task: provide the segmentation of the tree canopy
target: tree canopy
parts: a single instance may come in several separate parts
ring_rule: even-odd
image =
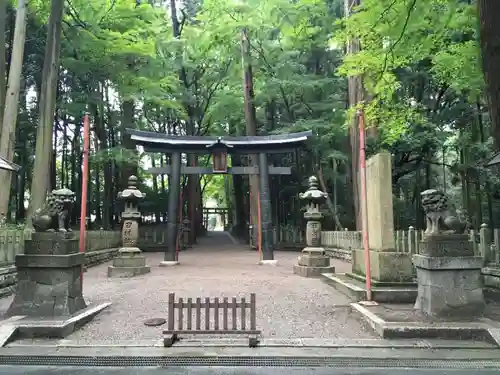
[[[292,175],[272,177],[273,222],[286,224],[299,221],[301,214],[297,198],[310,174],[319,175],[322,187],[329,193],[327,225],[333,228],[355,228],[359,147],[356,113],[362,108],[368,127],[368,155],[384,149],[393,153],[393,186],[396,226],[403,227],[424,225],[419,200],[419,191],[431,187],[445,190],[457,205],[467,210],[475,227],[486,221],[493,225],[500,211],[498,204],[500,181],[484,164],[494,153],[496,121],[489,111],[494,85],[488,80],[485,50],[478,2],[462,0],[251,0],[244,2],[216,0],[174,2],[161,0],[81,0],[11,1],[0,12],[0,33],[5,43],[0,55],[0,77],[5,77],[0,94],[0,114],[4,120],[1,132],[0,153],[24,167],[12,180],[11,189],[0,193],[0,207],[13,222],[28,219],[27,207],[37,209],[49,189],[65,186],[81,194],[82,172],[82,116],[88,111],[91,121],[91,143],[88,209],[102,227],[112,227],[120,210],[115,198],[131,174],[138,174],[149,197],[144,207],[159,222],[165,218],[168,177],[149,174],[147,168],[168,165],[168,155],[136,151],[124,136],[126,127],[179,135],[266,134],[313,130],[314,138],[308,149],[271,157],[274,164],[292,166]],[[251,181],[197,176],[183,179],[186,213],[199,213],[203,198],[212,197],[242,221],[249,219]],[[349,100],[353,78],[361,80],[360,102]],[[210,164],[207,156],[186,155],[185,164]],[[18,51],[23,51],[21,75],[16,78],[13,62]],[[6,98],[16,79],[19,87],[16,106]],[[249,160],[234,158],[231,163],[244,165]],[[79,213],[75,208],[72,221],[76,221]],[[355,41],[358,48],[348,47]]]

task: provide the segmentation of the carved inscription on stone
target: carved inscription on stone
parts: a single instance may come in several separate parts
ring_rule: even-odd
[[[307,223],[306,230],[306,237],[307,245],[313,247],[317,247],[321,246],[321,223],[318,221],[310,221]]]
[[[123,225],[122,234],[123,247],[134,247],[137,245],[138,229],[138,225],[137,221],[133,220],[126,220]]]

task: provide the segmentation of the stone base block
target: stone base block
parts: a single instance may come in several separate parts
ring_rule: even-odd
[[[142,254],[141,249],[134,247],[120,248],[118,257],[114,258],[113,262],[113,266],[108,266],[108,277],[131,277],[145,274],[150,272],[150,267],[146,265],[146,258]]]
[[[149,266],[124,267],[120,267],[110,266],[108,268],[108,274],[107,272],[108,277],[114,277],[123,278],[132,277],[149,273],[151,271]]]
[[[330,257],[325,255],[312,255],[307,253],[303,253],[302,255],[298,257],[298,265],[302,266],[311,267],[329,267],[330,265]]]
[[[266,265],[277,266],[277,260],[260,260],[258,264],[261,265]]]
[[[428,315],[434,316],[459,317],[472,317],[480,315],[484,310],[485,306],[481,269],[483,261],[483,257],[429,257],[416,254],[413,258],[417,270],[418,292],[415,308]]]
[[[15,329],[11,337],[12,338],[32,338],[36,337],[43,338],[62,338],[66,337],[77,330],[90,321],[99,313],[111,305],[109,302],[97,305],[89,306],[70,317],[65,319],[24,318],[17,321],[12,324]],[[5,340],[4,345],[7,340]]]
[[[86,256],[82,253],[68,255],[16,255],[16,262],[18,282],[16,294],[6,314],[7,316],[22,315],[32,317],[42,317],[49,318],[70,316],[87,307],[83,298],[80,275]]]
[[[113,266],[116,267],[142,267],[146,266],[146,260],[145,256],[141,255],[137,256],[130,257],[126,256],[119,256],[113,259]]]
[[[424,319],[414,318],[408,319],[409,314],[406,305],[393,305],[388,309],[384,306],[380,305],[376,306],[364,306],[359,303],[352,303],[351,306],[354,312],[359,313],[369,326],[384,339],[446,339],[440,342],[448,348],[453,339],[468,345],[484,344],[494,347],[496,351],[500,345],[500,337],[495,333],[498,331],[493,322],[483,321],[479,319],[473,319],[469,321],[459,320],[455,321],[438,319],[433,321],[428,318]],[[426,341],[419,341],[420,345]],[[434,342],[432,346],[436,350]]]
[[[473,244],[470,240],[468,234],[435,234],[431,235],[424,235],[423,239],[420,243],[419,250],[419,255],[422,255],[432,257],[445,257],[468,256],[474,256]]]
[[[319,278],[324,273],[334,273],[335,271],[335,267],[333,266],[303,266],[298,264],[293,266],[293,273],[303,277],[314,278]]]
[[[64,255],[78,253],[79,251],[79,239],[75,236],[73,232],[33,232],[30,240],[25,240],[24,255]]]
[[[164,261],[160,262],[159,266],[161,267],[165,267],[178,266],[180,263],[177,261]]]
[[[382,282],[412,282],[414,277],[412,260],[410,254],[390,251],[374,251],[370,250],[371,274],[371,279]],[[352,273],[364,276],[366,275],[364,250],[360,249],[352,250]]]

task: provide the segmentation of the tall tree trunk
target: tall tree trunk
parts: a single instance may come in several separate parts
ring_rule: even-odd
[[[116,170],[116,166],[112,160],[106,160],[104,167],[104,187],[105,191],[104,217],[104,222],[103,224],[105,229],[111,229],[115,221],[114,212],[115,214],[115,187],[113,181],[114,170]],[[102,122],[104,130],[106,130],[104,113],[106,112],[108,120],[107,125],[107,132],[105,132],[105,141],[102,147],[107,148],[115,146],[115,135],[114,130],[115,122],[113,113],[111,108],[107,85],[103,85],[101,92],[101,104],[100,108],[101,114],[100,121]]]
[[[477,2],[479,11],[481,52],[483,65],[483,71],[486,83],[486,91],[489,102],[489,111],[492,122],[492,132],[496,149],[500,151],[500,56],[500,28],[497,23],[500,18],[500,1],[490,0],[478,0]]]
[[[200,191],[200,179],[199,175],[189,175],[187,178],[187,206],[188,216],[190,223],[189,241],[191,244],[195,243],[199,226],[198,210],[199,202],[201,198]],[[188,98],[183,104],[188,117],[186,123],[186,135],[195,135],[195,111]],[[171,17],[173,33],[174,38],[179,39],[181,35],[181,30],[179,21],[177,15],[177,6],[175,0],[171,0],[170,3]],[[178,54],[177,58],[179,61],[180,68],[179,73],[179,79],[183,84],[185,89],[188,93],[190,90],[190,84],[187,79],[186,69],[183,64],[182,58],[182,54]],[[187,154],[187,163],[191,166],[196,166],[198,157],[194,154]],[[190,95],[184,95],[189,98]]]
[[[121,126],[122,144],[125,149],[135,153],[135,146],[131,140],[126,135],[125,128],[135,128],[135,104],[133,100],[126,100],[122,103],[123,113],[123,117],[121,122]],[[128,185],[128,181],[129,177],[133,175],[138,176],[138,169],[137,164],[127,163],[122,167],[121,180],[121,190],[125,189]]]
[[[250,42],[248,30],[244,28],[241,33],[241,48],[243,72],[244,105],[244,109],[246,124],[246,135],[253,136],[257,135],[257,127],[256,112],[254,102],[254,96],[253,73],[251,55]],[[252,218],[252,224],[255,226],[258,222],[258,214],[257,207],[259,188],[258,176],[250,175],[249,177],[251,198],[250,203],[250,214]],[[256,155],[249,155],[250,163],[252,165],[258,165],[258,159]]]
[[[49,191],[52,187],[52,189],[56,189],[57,187],[57,149],[58,139],[57,135],[58,135],[59,126],[56,122],[53,127],[53,133],[52,138],[53,140],[52,153],[50,165],[51,165],[50,170],[50,178]]]
[[[359,120],[358,116],[353,116],[349,130],[349,140],[351,155],[351,159],[350,178],[352,186],[352,195],[353,205],[356,222],[356,230],[362,230],[362,220],[360,198],[360,177],[359,164],[360,160],[359,127]],[[364,100],[364,92],[361,77],[357,76],[348,78],[348,103],[349,107],[354,107]],[[361,4],[361,0],[344,0],[345,10],[345,17],[349,17],[353,8]],[[360,50],[360,44],[358,40],[349,40],[347,48],[347,54],[357,54]]]
[[[6,67],[6,35],[7,13],[7,0],[0,0],[0,119],[3,119],[4,110],[5,106],[6,94],[6,73],[7,75]],[[0,128],[0,135],[1,133],[1,126]]]
[[[488,224],[490,228],[495,228],[493,209],[493,205],[491,193],[491,187],[489,178],[487,175],[484,179],[485,187],[485,195],[487,200],[488,218]],[[484,144],[485,140],[484,127],[482,115],[482,106],[479,98],[476,103],[476,112],[479,134],[481,143]]]
[[[49,185],[49,175],[51,156],[52,138],[56,100],[57,81],[59,65],[61,34],[61,25],[64,8],[64,0],[52,0],[49,21],[43,71],[41,96],[40,99],[40,122],[37,131],[33,182],[32,184],[38,188],[31,190],[31,201],[27,223],[31,227],[31,217],[34,211],[43,205]]]
[[[14,36],[11,61],[10,65],[6,99],[0,141],[0,154],[9,160],[13,160],[13,150],[15,143],[15,131],[18,113],[20,87],[24,53],[24,48],[26,32],[27,12],[27,0],[19,0],[17,9]],[[0,213],[6,214],[8,210],[10,194],[10,189],[0,189]],[[12,173],[8,171],[0,170],[0,181],[6,186],[10,186]]]

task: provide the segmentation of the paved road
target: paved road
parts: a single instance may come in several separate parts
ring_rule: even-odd
[[[172,375],[471,375],[471,370],[417,369],[413,370],[409,369],[352,369],[330,368],[243,368],[239,367],[209,368],[203,368],[199,367],[191,368],[181,368],[177,367],[169,368],[153,368],[149,367],[135,368],[128,367],[124,368],[95,368],[56,367],[22,366],[0,366],[0,375],[161,375],[165,374]],[[473,373],[479,375],[491,375],[500,373],[498,369],[492,369],[490,370],[474,370]]]

